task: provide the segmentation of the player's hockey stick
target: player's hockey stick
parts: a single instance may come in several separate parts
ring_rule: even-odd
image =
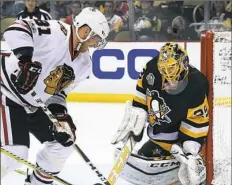
[[[72,185],[72,184],[56,176],[53,176],[51,173],[47,172],[41,168],[25,160],[10,152],[6,150],[1,147],[1,153],[2,153],[12,158],[25,165],[28,167],[33,168],[31,169],[36,170],[44,174],[45,174],[56,181],[62,184],[63,185]]]
[[[75,144],[74,145],[75,150],[79,153],[85,162],[89,165],[92,170],[93,171],[94,171],[102,182],[106,185],[111,185],[103,175],[97,168],[84,153],[80,148],[80,147]]]
[[[118,178],[124,167],[128,159],[132,152],[135,145],[135,142],[131,136],[131,134],[130,133],[127,139],[125,144],[120,153],[116,159],[116,161],[113,167],[113,168],[110,173],[108,179],[107,179],[110,184],[111,185],[115,185],[116,181],[117,183]]]
[[[102,182],[106,185],[110,185],[110,184],[100,171],[97,168],[84,153],[77,144],[74,144],[73,146],[75,150],[76,151],[77,151],[84,160],[91,168],[97,175]],[[38,103],[39,107],[41,107],[44,112],[56,127],[58,127],[60,126],[58,121],[53,115],[47,107],[39,97],[38,97],[36,92],[34,91],[32,91],[31,94],[34,100]]]

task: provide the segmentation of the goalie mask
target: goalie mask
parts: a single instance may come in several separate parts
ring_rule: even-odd
[[[94,38],[99,39],[98,45],[96,47],[97,49],[101,49],[104,48],[107,43],[106,39],[110,31],[108,23],[105,17],[98,9],[90,7],[86,7],[88,8],[84,8],[75,18],[73,22],[74,27],[75,25],[76,30],[76,34],[81,44],[91,38]],[[78,33],[79,28],[83,26],[85,25],[89,26],[91,30],[89,34],[85,39],[81,39]],[[81,45],[79,45],[77,49],[78,50],[79,50]]]
[[[181,82],[187,77],[189,69],[189,67],[188,69],[189,61],[187,53],[180,45],[172,43],[167,43],[161,48],[160,52],[157,65],[158,65],[158,69],[162,77],[162,88],[165,89],[176,89],[179,83]]]

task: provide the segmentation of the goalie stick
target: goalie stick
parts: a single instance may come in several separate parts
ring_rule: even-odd
[[[118,178],[124,167],[128,159],[132,152],[135,145],[135,142],[132,137],[130,132],[129,136],[128,136],[124,146],[121,151],[119,155],[117,156],[116,161],[114,165],[112,170],[111,171],[109,176],[108,179],[107,179],[110,184],[111,185],[115,185],[116,181],[117,183]]]

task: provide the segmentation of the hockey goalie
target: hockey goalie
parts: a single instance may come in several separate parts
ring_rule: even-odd
[[[128,101],[126,104],[125,114],[122,122],[114,136],[111,143],[116,145],[116,156],[120,151],[119,144],[124,142],[129,137],[133,137],[134,141],[138,142],[127,162],[121,174],[122,178],[135,185],[167,185],[172,184],[195,185],[200,185],[204,183],[206,178],[206,168],[200,155],[201,148],[205,141],[208,131],[208,122],[209,122],[207,97],[208,91],[208,81],[200,71],[190,65],[187,53],[180,45],[173,43],[166,43],[161,49],[158,55],[148,62],[141,73],[137,81],[136,92],[132,102]],[[143,135],[144,131],[148,133]]]

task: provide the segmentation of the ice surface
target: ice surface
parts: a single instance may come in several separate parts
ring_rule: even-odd
[[[114,162],[113,158],[114,148],[110,143],[112,136],[118,127],[122,119],[124,112],[124,104],[82,103],[69,103],[68,106],[69,113],[71,114],[77,126],[77,140],[76,142],[85,153],[104,175],[107,177],[112,168]],[[68,159],[62,171],[59,176],[63,178],[68,181],[74,185],[92,185],[96,183],[101,183],[101,182],[96,175],[76,152],[73,152]],[[25,177],[12,172],[1,181],[1,185],[23,185]],[[29,151],[29,161],[35,163],[35,159],[36,153],[39,149],[43,147],[32,135],[31,137],[31,147]],[[131,184],[121,179],[120,178],[116,185],[131,185]]]

